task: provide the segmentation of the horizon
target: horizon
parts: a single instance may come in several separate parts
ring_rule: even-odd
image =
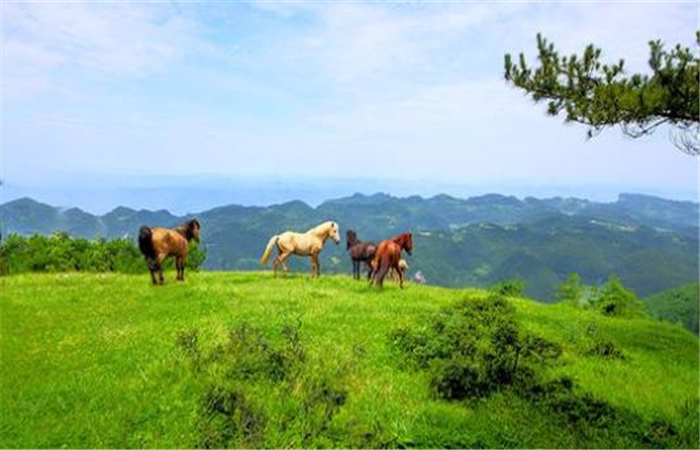
[[[657,198],[665,201],[682,202],[700,204],[697,199],[690,199],[674,198],[647,192],[631,191],[621,191],[604,198],[595,198],[579,195],[531,195],[527,194],[521,195],[487,190],[471,195],[456,195],[444,192],[428,194],[409,193],[399,194],[379,190],[370,192],[362,192],[358,191],[338,196],[329,196],[315,202],[311,202],[302,198],[290,198],[266,203],[252,204],[232,201],[227,203],[212,204],[204,208],[189,210],[181,210],[177,208],[136,206],[127,204],[118,204],[99,210],[84,207],[79,204],[59,204],[29,195],[18,196],[7,200],[0,195],[0,207],[16,201],[28,200],[62,210],[78,209],[95,216],[101,216],[120,208],[125,208],[137,211],[165,211],[175,216],[183,217],[207,212],[214,209],[231,206],[236,206],[265,208],[300,202],[314,209],[325,203],[352,198],[359,196],[365,198],[384,196],[394,199],[401,200],[417,197],[425,201],[444,196],[464,201],[489,196],[497,196],[516,199],[523,202],[528,199],[547,200],[558,198],[582,200],[600,204],[611,204],[619,201],[622,196],[631,195]]]
[[[138,206],[139,198],[157,192],[169,198],[172,184],[184,183],[191,189],[224,177],[254,188],[258,179],[277,185],[261,196],[244,197],[229,187],[215,194],[248,203],[267,203],[284,199],[282,188],[312,204],[323,197],[349,195],[365,182],[394,194],[456,193],[493,191],[521,195],[559,190],[561,194],[603,199],[628,190],[681,199],[698,199],[698,161],[674,149],[666,127],[643,139],[628,139],[616,127],[588,140],[584,128],[547,116],[544,105],[536,105],[502,80],[504,53],[534,55],[536,32],[541,32],[564,53],[579,52],[591,42],[602,48],[604,62],[624,58],[628,72],[648,72],[648,40],[658,37],[669,47],[677,43],[693,46],[698,14],[694,3],[495,3],[249,2],[232,4],[98,3],[8,3],[2,7],[3,102],[1,192],[8,199],[31,194],[61,204],[73,199],[87,209],[99,210],[128,201]],[[202,191],[180,208],[207,207]],[[178,208],[171,198],[162,207]]]

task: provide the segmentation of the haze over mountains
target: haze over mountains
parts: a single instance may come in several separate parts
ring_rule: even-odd
[[[429,283],[447,286],[484,286],[504,278],[523,277],[528,294],[544,301],[551,300],[553,287],[571,272],[579,272],[585,283],[599,283],[613,272],[638,294],[644,296],[698,279],[698,203],[668,200],[640,194],[621,194],[615,202],[606,203],[574,198],[519,198],[494,194],[464,199],[443,195],[426,198],[415,196],[399,198],[384,194],[356,195],[326,201],[314,208],[299,200],[265,207],[230,205],[209,209],[198,214],[203,227],[203,244],[207,251],[206,269],[215,270],[259,270],[258,259],[269,237],[285,230],[305,230],[329,218],[339,222],[343,236],[348,228],[356,229],[361,240],[379,240],[406,230],[414,231],[415,247],[414,256],[408,258],[412,273],[421,269]],[[24,198],[4,203],[0,209],[0,227],[2,233],[47,234],[60,230],[79,237],[133,238],[141,224],[171,226],[185,219],[166,210],[150,211],[119,207],[103,215],[94,215],[77,208],[62,209]],[[328,244],[322,256],[322,271],[327,272],[351,272],[344,241],[338,246]],[[307,270],[308,261],[292,261],[293,270]]]
[[[467,198],[496,192],[521,198],[529,197],[546,198],[558,196],[586,198],[598,202],[614,201],[620,192],[636,192],[670,199],[695,201],[698,197],[697,189],[660,188],[652,185],[647,187],[598,183],[564,185],[560,183],[541,181],[503,181],[471,180],[456,182],[428,180],[395,179],[391,178],[377,179],[284,176],[253,177],[204,174],[197,176],[176,176],[116,175],[112,173],[51,173],[50,177],[43,174],[28,174],[4,180],[0,190],[0,203],[27,197],[56,206],[78,207],[93,214],[102,215],[121,205],[135,209],[166,209],[175,215],[179,215],[211,209],[222,205],[235,204],[250,206],[269,206],[299,199],[312,206],[317,206],[329,199],[345,197],[354,192],[370,193],[385,192],[401,197],[418,194],[424,197],[446,194],[460,198]]]

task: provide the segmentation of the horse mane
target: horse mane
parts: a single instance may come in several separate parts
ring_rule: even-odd
[[[195,217],[195,219],[187,220],[181,224],[177,226],[174,230],[182,235],[189,242],[194,236],[193,229],[196,225],[198,227],[200,226],[198,221]]]
[[[392,241],[398,245],[402,248],[404,248],[404,245],[410,240],[412,240],[412,234],[410,233],[403,233],[393,238]]]
[[[410,235],[410,233],[405,233],[398,235],[391,239],[394,242],[398,244],[400,244],[404,242],[409,239]]]
[[[333,221],[326,221],[314,227],[313,227],[306,231],[307,234],[314,232],[315,232],[323,227],[329,226],[329,225],[333,223]]]

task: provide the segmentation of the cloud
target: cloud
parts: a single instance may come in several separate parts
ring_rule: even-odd
[[[27,161],[53,168],[74,165],[84,171],[153,168],[164,171],[308,175],[336,175],[347,170],[336,155],[352,155],[362,161],[371,161],[369,172],[396,164],[393,152],[402,152],[402,167],[390,175],[459,179],[463,177],[539,178],[557,175],[562,179],[619,180],[649,173],[661,183],[689,177],[667,176],[651,171],[670,160],[668,174],[680,165],[664,135],[631,144],[613,130],[586,145],[583,128],[561,126],[562,120],[545,117],[543,105],[535,105],[502,80],[504,52],[534,54],[536,33],[540,31],[565,52],[579,52],[590,41],[602,46],[606,60],[625,56],[630,66],[645,68],[649,39],[659,37],[670,43],[692,38],[696,25],[693,4],[604,3],[366,2],[284,2],[238,3],[3,3],[4,94],[31,96],[31,101],[5,103],[5,168]],[[163,154],[173,167],[162,167]]]
[[[87,2],[59,3],[8,3],[3,6],[3,29],[2,40],[6,90],[11,95],[35,94],[54,86],[60,70],[65,69],[74,74],[81,72],[86,75],[104,77],[140,77],[155,71],[164,69],[170,62],[186,57],[194,52],[213,51],[213,46],[200,37],[202,25],[175,11],[165,8],[151,8],[148,4],[130,3],[91,3]]]
[[[508,20],[491,27],[491,32],[500,34],[509,52],[516,53],[523,51],[533,59],[535,55],[535,34],[540,32],[553,43],[562,54],[581,53],[585,46],[592,43],[603,50],[603,61],[615,62],[621,58],[625,58],[627,71],[648,71],[649,40],[660,39],[670,46],[680,43],[693,48],[697,23],[697,5],[680,2],[605,2],[559,3],[537,3],[534,7],[520,10],[520,20]]]

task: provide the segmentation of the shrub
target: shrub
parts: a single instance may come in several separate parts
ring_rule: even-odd
[[[196,446],[210,448],[266,447],[264,432],[267,428],[273,433],[285,433],[293,429],[296,442],[285,444],[292,447],[325,447],[323,438],[333,419],[346,403],[348,396],[343,380],[347,370],[346,365],[329,371],[323,366],[310,366],[301,338],[301,323],[285,324],[281,330],[281,342],[267,339],[261,330],[244,322],[231,330],[225,342],[203,352],[199,342],[197,330],[186,330],[176,335],[176,345],[192,364],[187,365],[202,386],[197,417],[198,431]],[[261,392],[265,392],[268,397],[265,402],[258,401]]]
[[[452,307],[444,309],[430,321],[428,328],[415,331],[406,328],[395,330],[390,336],[393,346],[419,367],[430,369],[430,388],[434,395],[448,399],[459,399],[485,396],[496,390],[531,379],[535,373],[533,369],[559,357],[561,350],[559,346],[540,337],[521,332],[515,318],[515,309],[504,297],[492,294],[489,298],[468,298]]]
[[[584,293],[584,287],[580,279],[579,273],[571,273],[565,281],[556,286],[554,296],[557,302],[564,302],[575,306],[579,306]]]
[[[472,361],[466,358],[456,358],[448,360],[440,359],[434,360],[431,368],[430,387],[433,394],[438,397],[448,399],[458,399],[487,396],[490,393],[491,387],[488,382],[479,366]]]
[[[200,440],[197,447],[208,448],[223,448],[238,447],[241,441],[251,447],[255,447],[261,442],[266,418],[260,407],[253,403],[241,389],[226,387],[218,385],[212,385],[203,393],[200,405],[200,418],[199,426]]]
[[[626,359],[624,355],[614,342],[604,339],[597,339],[585,349],[583,353],[589,356],[596,356],[608,359],[618,359],[622,360]]]
[[[30,272],[55,272],[76,271],[99,272],[141,273],[147,272],[147,267],[141,254],[134,242],[128,239],[107,240],[100,238],[93,240],[71,238],[66,232],[57,232],[50,236],[35,235],[26,237],[11,233],[0,245],[0,275]],[[204,262],[207,254],[194,243],[190,249],[186,266],[191,270],[198,270]],[[166,263],[165,268],[171,268],[174,264],[171,257]]]
[[[637,316],[643,314],[643,305],[633,292],[624,288],[619,278],[611,275],[607,281],[591,298],[589,303],[590,307],[599,311],[604,315],[621,317],[628,316]]]
[[[525,287],[525,281],[521,278],[513,278],[515,279],[502,280],[493,285],[490,289],[491,292],[498,295],[510,297],[518,297],[523,296],[524,291]]]

